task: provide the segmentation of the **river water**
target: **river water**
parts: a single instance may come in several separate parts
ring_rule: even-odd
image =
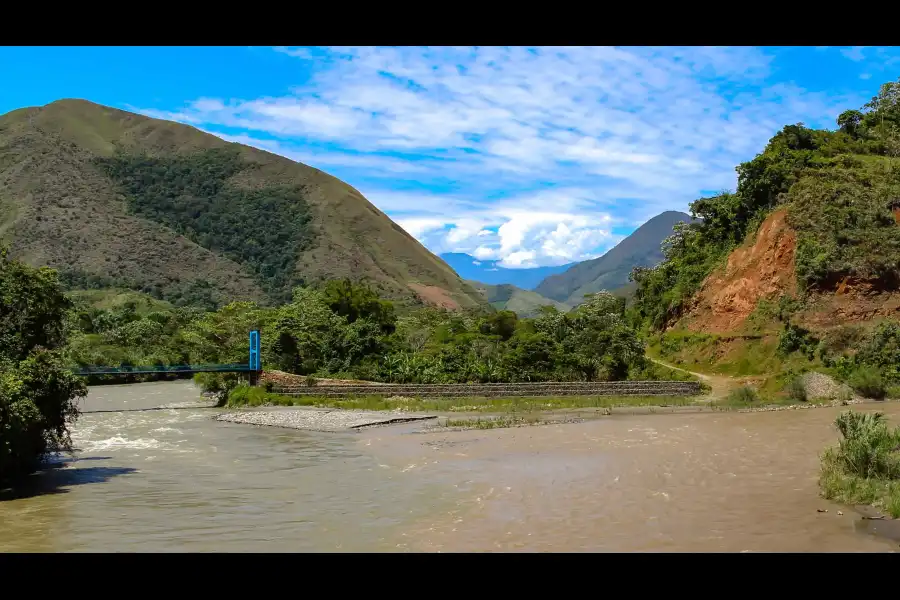
[[[838,436],[831,426],[838,408],[744,414],[721,413],[608,417],[583,423],[484,431],[416,433],[417,425],[373,429],[353,434],[325,434],[215,422],[216,409],[184,407],[198,401],[198,390],[187,381],[92,388],[73,434],[76,456],[32,478],[24,490],[0,495],[0,551],[839,551],[894,551],[899,541],[873,532],[881,524],[817,498],[818,453]],[[900,415],[900,404],[879,406],[893,418]]]

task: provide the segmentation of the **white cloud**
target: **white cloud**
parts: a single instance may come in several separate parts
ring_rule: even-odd
[[[865,47],[859,46],[852,46],[854,47],[844,48],[840,50],[841,54],[850,60],[857,62],[863,61],[866,57],[864,51]]]
[[[243,133],[216,135],[263,148],[324,169],[347,180],[433,251],[465,251],[482,260],[501,260],[504,266],[559,264],[597,255],[618,241],[611,227],[639,222],[667,209],[685,210],[687,203],[707,191],[735,187],[734,165],[753,156],[778,129],[788,122],[830,123],[849,100],[768,81],[773,56],[758,48],[645,48],[565,47],[529,48],[278,48],[274,49],[312,69],[310,82],[282,96],[231,100],[200,98],[173,112],[143,110],[147,114],[180,120],[211,131],[237,130]],[[843,49],[852,60],[862,49]]]

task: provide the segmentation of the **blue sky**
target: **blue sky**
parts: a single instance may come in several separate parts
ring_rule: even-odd
[[[598,256],[649,218],[665,210],[685,210],[692,199],[736,186],[735,164],[753,157],[782,125],[798,122],[830,129],[841,110],[859,107],[876,93],[880,84],[900,77],[900,49],[864,47],[592,48],[449,48],[265,48],[261,47],[121,48],[4,48],[0,48],[0,72],[3,78],[0,113],[71,96],[189,124],[224,138],[262,148],[320,168],[350,183],[434,252],[461,251],[511,267],[561,264]]]

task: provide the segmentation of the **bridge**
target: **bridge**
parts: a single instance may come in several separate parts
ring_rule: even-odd
[[[98,375],[183,374],[206,373],[249,373],[251,383],[255,385],[261,372],[260,349],[260,335],[258,330],[252,330],[249,336],[249,355],[247,363],[178,365],[160,365],[138,366],[127,365],[111,366],[88,366],[82,365],[71,369],[76,375],[85,376]]]

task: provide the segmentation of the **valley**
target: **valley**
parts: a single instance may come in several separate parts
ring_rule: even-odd
[[[231,521],[215,528],[214,544],[236,549],[308,550],[741,551],[887,550],[900,514],[900,278],[900,164],[896,164],[900,125],[900,83],[888,83],[863,109],[842,112],[835,131],[786,124],[754,158],[737,165],[738,188],[692,201],[689,213],[663,211],[598,258],[551,268],[509,269],[462,254],[436,256],[350,185],[316,168],[188,127],[79,100],[65,100],[0,116],[0,423],[7,445],[0,448],[0,521],[6,550],[136,549],[140,537],[155,550],[211,549],[188,524],[224,509]],[[240,373],[197,373],[190,382],[170,374],[74,376],[73,368],[247,363],[250,330],[261,333],[259,382]],[[378,411],[380,428],[335,428],[327,434],[285,424],[312,418],[357,421],[353,411]],[[267,508],[259,519],[225,507],[235,494]],[[583,395],[531,392],[542,385],[587,389]],[[123,518],[98,526],[98,514],[124,505]],[[359,476],[375,491],[356,496],[347,486]],[[594,512],[596,497],[604,497],[614,525]],[[791,524],[773,531],[768,517],[786,514]],[[79,525],[70,540],[59,534],[66,518]],[[861,513],[886,521],[876,536]],[[164,502],[135,501],[150,486]],[[452,385],[486,390],[453,398]],[[860,511],[855,533],[841,525]],[[73,502],[48,492],[70,488]]]

